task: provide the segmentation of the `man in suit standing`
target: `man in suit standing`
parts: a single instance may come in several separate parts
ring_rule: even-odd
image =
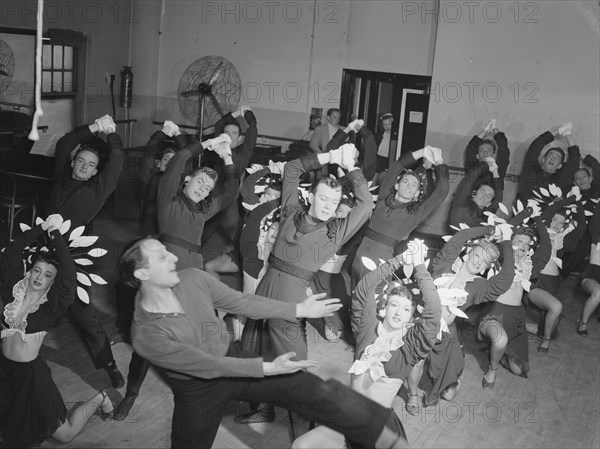
[[[344,127],[339,126],[339,122],[341,114],[340,110],[336,108],[330,108],[327,112],[327,116],[326,123],[315,128],[309,145],[312,151],[317,154],[323,153],[328,151],[332,148],[327,148],[327,145],[339,129],[344,130]],[[328,175],[328,165],[326,164],[319,170],[319,174]]]
[[[339,125],[339,122],[341,114],[339,109],[335,108],[332,108],[327,111],[327,119],[326,123],[315,128],[314,132],[313,132],[309,146],[316,153],[323,153],[327,151],[327,144],[334,136],[338,129],[345,129]]]

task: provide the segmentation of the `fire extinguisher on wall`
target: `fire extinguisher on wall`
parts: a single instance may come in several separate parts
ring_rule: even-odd
[[[133,86],[133,78],[132,67],[124,66],[121,71],[120,94],[120,106],[126,108],[130,108],[132,104]]]

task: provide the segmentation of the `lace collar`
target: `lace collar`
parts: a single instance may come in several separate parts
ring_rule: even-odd
[[[8,337],[16,333],[20,334],[23,341],[26,339],[27,317],[30,314],[36,312],[39,308],[39,306],[48,301],[47,292],[42,296],[29,312],[24,315],[20,323],[16,323],[16,318],[22,307],[26,292],[30,273],[27,273],[25,277],[14,285],[12,293],[14,298],[12,302],[6,305],[3,312],[5,323],[10,327],[1,331],[1,338]]]
[[[525,291],[529,291],[531,287],[530,279],[532,274],[533,266],[532,260],[530,255],[527,255],[521,263],[515,263],[515,275],[513,281],[520,283]]]
[[[348,372],[356,375],[360,375],[368,371],[371,378],[374,382],[382,378],[387,379],[383,364],[387,362],[391,359],[391,351],[395,351],[404,345],[403,338],[405,334],[406,328],[390,332],[383,327],[383,323],[380,322],[377,327],[377,338],[371,345],[367,346],[359,360],[356,360],[350,368]],[[408,323],[411,328],[415,323]]]

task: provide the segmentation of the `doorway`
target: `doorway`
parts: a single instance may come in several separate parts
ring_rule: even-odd
[[[390,113],[394,116],[392,128],[389,153],[390,163],[396,160],[404,153],[422,148],[425,144],[431,77],[425,76],[389,73],[348,69],[343,70],[340,108],[341,112],[341,123],[349,123],[356,118],[362,118],[365,122],[365,126],[375,133],[379,130],[381,114]],[[360,139],[358,135],[356,145],[360,147]]]

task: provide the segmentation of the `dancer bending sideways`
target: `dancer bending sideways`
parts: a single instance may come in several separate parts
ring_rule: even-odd
[[[442,307],[443,331],[437,340],[428,357],[429,367],[428,373],[434,385],[423,400],[425,408],[438,403],[440,398],[449,401],[455,398],[460,388],[460,380],[465,364],[464,357],[455,321],[456,316],[466,317],[463,311],[476,304],[493,301],[510,288],[514,277],[514,262],[512,256],[511,233],[507,224],[497,226],[480,226],[459,231],[445,244],[435,257],[432,264],[433,276],[441,298]],[[424,361],[416,365],[407,380],[409,395],[405,408],[412,415],[417,415],[420,410],[419,383],[424,370]],[[500,249],[504,255],[502,267],[499,271],[488,279],[482,276],[500,258]],[[467,294],[466,298],[447,295],[448,289],[464,289]],[[468,248],[463,260],[460,256],[465,248]],[[501,242],[498,245],[493,241],[494,237]]]
[[[401,245],[418,226],[440,205],[447,195],[449,189],[448,168],[443,162],[441,150],[429,147],[406,154],[390,166],[380,186],[378,199],[368,226],[364,231],[364,235],[352,264],[352,286],[353,288],[368,271],[360,259],[364,256],[378,263],[379,260],[388,260],[397,254],[403,252]],[[414,165],[420,158],[424,158],[424,168],[430,168],[435,165],[435,172],[437,176],[437,184],[434,190],[428,198],[421,202],[420,198],[424,193],[420,175],[406,167]]]
[[[352,314],[352,327],[357,343],[354,362],[350,369],[352,388],[382,405],[388,410],[388,427],[405,437],[405,431],[399,418],[392,408],[392,403],[402,384],[414,365],[425,358],[432,347],[440,328],[441,309],[439,297],[431,276],[423,263],[423,256],[426,252],[424,245],[411,245],[406,252],[395,257],[364,276],[359,283],[353,297]],[[294,441],[293,448],[353,448],[366,447],[358,442],[346,439],[339,433],[327,427],[320,426],[314,429]],[[375,294],[376,287],[404,264],[415,265],[413,276],[426,303],[420,319],[415,319],[416,302],[407,287],[401,282],[389,282],[379,297]]]
[[[528,291],[550,258],[552,249],[550,239],[543,221],[546,217],[542,214],[535,217],[535,229],[527,226],[519,226],[533,211],[529,207],[508,222],[513,226],[518,226],[514,231],[511,239],[515,266],[515,274],[510,288],[485,307],[480,314],[482,318],[478,327],[478,338],[490,340],[490,363],[487,371],[482,379],[482,388],[487,389],[493,389],[496,379],[496,372],[501,361],[506,353],[507,359],[507,367],[513,374],[526,377],[529,370],[528,355],[528,338],[526,327],[525,311],[522,301],[524,291]]]
[[[68,412],[61,395],[52,378],[49,367],[39,353],[47,332],[57,326],[75,297],[77,283],[75,266],[66,243],[59,231],[63,221],[61,215],[55,214],[50,216],[40,225],[22,234],[9,245],[0,256],[1,295],[4,304],[2,318],[2,353],[0,365],[1,394],[0,407],[2,446],[20,448],[38,446],[44,440],[51,437],[62,443],[68,443],[77,436],[94,413],[100,409],[103,415],[108,415],[113,409],[112,402],[104,390]],[[45,233],[51,242],[48,252],[38,251],[31,270],[23,275],[23,251]]]
[[[158,196],[158,217],[160,234],[160,239],[181,261],[182,266],[204,269],[204,260],[202,255],[201,238],[206,221],[234,199],[237,194],[237,182],[229,144],[231,140],[226,134],[203,142],[193,142],[185,149],[179,151],[170,161],[159,185]],[[216,197],[209,196],[214,187],[217,180],[217,173],[212,169],[203,167],[186,176],[182,184],[180,180],[186,164],[190,159],[199,155],[206,147],[217,153],[223,160],[225,164],[225,189],[223,193]]]
[[[600,203],[598,203],[595,208],[593,217],[589,225],[590,232],[592,236],[592,242],[590,250],[590,257],[589,264],[582,273],[580,277],[580,286],[583,291],[588,297],[583,307],[577,329],[577,333],[584,337],[588,337],[588,321],[592,313],[597,309],[600,302]]]
[[[282,354],[270,363],[253,354],[240,354],[239,345],[230,343],[230,336],[224,324],[214,313],[215,308],[257,319],[275,317],[290,320],[303,317],[318,317],[330,314],[341,306],[337,300],[321,300],[325,295],[314,295],[299,303],[277,301],[254,295],[247,295],[231,289],[203,271],[193,268],[177,271],[177,257],[158,241],[150,238],[141,238],[130,243],[121,255],[119,270],[121,280],[128,285],[139,288],[134,321],[137,330],[133,343],[135,350],[155,365],[162,368],[174,395],[171,443],[173,448],[211,448],[229,400],[260,402],[267,401],[291,410],[308,419],[318,421],[369,447],[384,448],[406,446],[406,440],[387,426],[389,411],[381,406],[333,380],[327,382],[302,370],[316,365],[311,361],[292,361],[293,353]]]

